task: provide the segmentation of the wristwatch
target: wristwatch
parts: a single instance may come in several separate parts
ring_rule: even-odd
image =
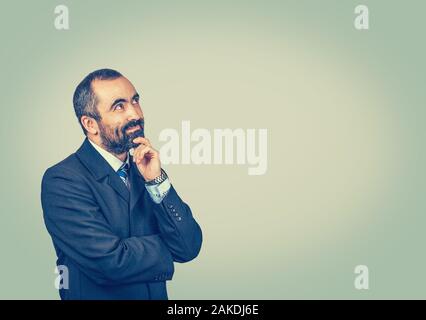
[[[152,185],[156,185],[161,183],[165,181],[168,177],[165,171],[161,168],[161,174],[157,177],[151,180],[145,182],[145,185],[151,186]]]

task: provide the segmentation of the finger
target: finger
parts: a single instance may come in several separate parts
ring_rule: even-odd
[[[139,145],[133,148],[133,154],[134,158],[135,156],[138,152],[141,149],[147,146],[151,147],[153,147],[144,143],[141,143],[143,141],[135,139],[132,141],[140,143]]]
[[[134,157],[134,160],[136,163],[145,156],[142,154],[141,153],[142,149],[147,148],[147,146],[142,145],[140,146],[136,149],[135,150],[133,157]]]
[[[150,141],[146,138],[142,137],[138,137],[134,139],[133,140],[134,143],[139,143],[144,145],[151,146],[151,145]]]
[[[146,156],[147,154],[149,159],[153,157],[151,156],[154,156],[155,151],[150,147],[149,146],[145,146],[145,147],[138,150],[136,158],[136,163],[138,163],[142,161]]]
[[[140,155],[140,150],[146,146],[143,145],[142,145],[138,146],[138,147],[134,149],[133,156],[133,160],[135,163],[138,159],[139,161]]]

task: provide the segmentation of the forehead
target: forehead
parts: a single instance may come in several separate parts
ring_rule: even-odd
[[[94,80],[92,83],[92,89],[96,96],[99,104],[112,104],[115,100],[120,98],[129,99],[137,92],[131,82],[125,77],[120,77],[115,79],[109,80]]]

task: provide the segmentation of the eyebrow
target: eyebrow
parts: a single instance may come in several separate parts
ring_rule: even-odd
[[[119,98],[115,100],[114,101],[111,106],[110,109],[111,111],[115,105],[119,103],[126,102],[127,102],[127,99],[123,98]],[[137,93],[135,93],[131,99],[132,100],[141,98],[139,97],[141,96]]]

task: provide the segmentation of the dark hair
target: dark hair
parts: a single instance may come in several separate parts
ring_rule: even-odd
[[[95,80],[112,80],[123,76],[117,71],[110,69],[101,69],[92,72],[85,77],[79,84],[76,88],[73,97],[73,104],[76,116],[82,128],[85,135],[88,135],[86,130],[81,122],[81,118],[83,115],[91,117],[98,121],[102,118],[101,117],[97,109],[97,99],[95,94],[92,89],[92,82]]]

